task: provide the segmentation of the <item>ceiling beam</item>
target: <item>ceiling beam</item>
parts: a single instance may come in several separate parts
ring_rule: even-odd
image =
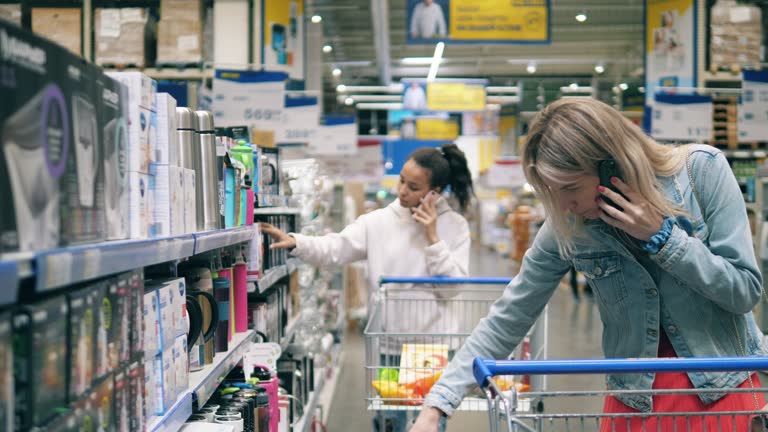
[[[376,55],[377,66],[379,74],[380,84],[387,85],[392,82],[390,66],[391,62],[390,55],[389,13],[388,0],[371,0],[371,16],[373,27],[374,40]]]

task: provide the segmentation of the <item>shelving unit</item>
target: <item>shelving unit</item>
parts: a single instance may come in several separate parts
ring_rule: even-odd
[[[285,265],[278,266],[268,270],[265,273],[257,282],[258,283],[249,286],[249,293],[264,293],[281,279],[291,274],[297,268],[301,261],[296,258],[289,258]]]
[[[300,209],[296,208],[284,207],[261,207],[254,210],[254,215],[296,215],[300,214]]]
[[[333,349],[336,353],[332,355],[332,360],[327,368],[326,368],[319,373],[315,372],[315,384],[314,391],[310,392],[308,399],[309,401],[305,407],[303,417],[296,422],[293,428],[293,432],[307,432],[311,431],[312,420],[314,417],[315,411],[318,407],[322,407],[324,411],[330,406],[335,389],[338,382],[338,378],[340,371],[340,362],[341,350],[340,345],[335,345]],[[330,375],[330,378],[326,379],[326,375]]]
[[[105,68],[105,71],[110,72],[141,72],[156,80],[198,80],[213,79],[214,75],[214,70],[210,68],[176,68],[168,67],[166,68],[123,68],[119,69],[111,68]]]
[[[161,417],[157,416],[151,417],[148,422],[147,430],[151,432],[175,432],[179,430],[186,421],[192,414],[192,393],[187,391],[177,399],[173,406],[169,409],[167,414]]]

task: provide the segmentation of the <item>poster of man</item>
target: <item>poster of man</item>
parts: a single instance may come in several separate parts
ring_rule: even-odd
[[[431,0],[410,0],[408,3],[410,12],[409,29],[408,35],[410,39],[438,39],[447,37],[447,21],[445,13],[445,0],[441,1]]]

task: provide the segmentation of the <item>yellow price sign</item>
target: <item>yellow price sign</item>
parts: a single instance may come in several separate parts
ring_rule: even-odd
[[[442,119],[424,118],[419,118],[416,122],[416,135],[417,139],[430,140],[452,140],[458,137],[459,133],[459,128],[457,122]]]
[[[486,90],[484,85],[460,83],[448,83],[432,82],[427,85],[427,105],[430,110],[441,111],[480,111],[485,109],[486,105]]]
[[[492,40],[496,41],[545,42],[549,41],[549,10],[547,0],[450,0],[450,39],[465,41]]]

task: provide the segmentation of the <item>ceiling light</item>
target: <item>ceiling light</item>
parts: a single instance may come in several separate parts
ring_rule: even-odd
[[[344,84],[340,84],[336,87],[336,91],[339,93],[344,93],[346,90],[346,86]]]
[[[638,86],[638,91],[641,93],[645,93],[646,90],[644,86],[640,86],[639,88]]]
[[[319,15],[313,15],[311,18],[311,22],[316,24],[321,22],[322,21],[322,17]]]
[[[354,102],[353,98],[349,97],[347,97],[344,102],[346,104],[344,105],[350,106],[354,104]]]
[[[597,64],[594,68],[595,72],[598,74],[602,74],[605,70],[604,66],[601,64]]]
[[[579,88],[579,85],[576,83],[571,83],[569,87],[574,90]]]
[[[526,69],[529,74],[531,74],[535,73],[537,69],[535,63],[532,62],[527,65]]]
[[[432,61],[427,78],[428,81],[433,81],[436,77],[438,70],[440,62],[441,62],[444,49],[444,43],[439,41],[436,45],[435,50]]]
[[[332,74],[333,76],[338,78],[339,77],[342,75],[342,70],[339,68],[335,68],[332,70]]]
[[[331,53],[333,49],[331,45],[324,45],[322,49],[323,52],[326,53]]]
[[[625,83],[621,83],[620,82],[619,87],[622,91],[626,91],[628,89],[628,85]]]
[[[410,65],[427,65],[432,63],[433,59],[433,57],[406,57],[401,60],[402,65],[403,64]]]
[[[582,12],[575,16],[576,21],[581,22],[583,22],[582,23],[586,21],[588,17],[587,17],[586,13]]]

